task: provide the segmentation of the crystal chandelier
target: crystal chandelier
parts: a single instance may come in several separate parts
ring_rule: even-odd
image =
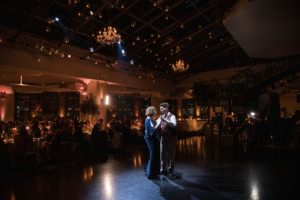
[[[187,64],[185,64],[184,60],[178,59],[180,60],[177,60],[175,64],[172,64],[172,69],[173,67],[174,72],[182,72],[186,71],[189,67],[189,65]]]
[[[109,27],[103,29],[103,31],[99,31],[97,36],[96,38],[97,42],[102,44],[111,45],[116,43],[120,41],[121,41],[121,35],[117,33],[117,29],[111,26],[107,26]]]

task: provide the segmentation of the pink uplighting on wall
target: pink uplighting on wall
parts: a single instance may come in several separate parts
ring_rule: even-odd
[[[9,94],[13,94],[14,93],[12,87],[3,85],[0,85],[0,89],[1,95],[2,93]]]
[[[1,97],[0,102],[0,120],[3,121],[8,120],[6,119],[7,115],[6,117],[7,107],[7,95],[13,94],[13,90],[12,87],[4,85],[0,85],[0,99]]]
[[[6,102],[5,101],[1,101],[0,104],[0,120],[3,121],[5,120],[6,110]]]

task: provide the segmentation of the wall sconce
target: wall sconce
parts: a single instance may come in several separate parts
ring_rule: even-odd
[[[105,105],[107,106],[110,105],[110,96],[109,95],[105,95],[104,104]]]
[[[105,95],[104,100],[102,97],[100,100],[100,104],[104,105],[103,104],[106,106],[110,105],[110,96],[109,95]]]

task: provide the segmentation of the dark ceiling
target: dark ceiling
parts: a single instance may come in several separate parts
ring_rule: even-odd
[[[35,0],[17,1],[5,0],[0,2],[0,26],[18,30],[10,40],[17,40],[20,34],[27,33],[41,36],[55,43],[58,49],[68,37],[70,44],[86,50],[87,55],[82,55],[83,57],[96,53],[119,59],[117,45],[107,46],[97,43],[95,38],[98,31],[109,25],[115,26],[122,37],[122,45],[126,52],[126,57],[122,58],[127,61],[134,60],[134,66],[128,65],[124,69],[135,73],[145,73],[152,72],[162,77],[171,75],[177,77],[173,75],[171,65],[180,58],[185,60],[191,66],[184,74],[189,75],[205,71],[250,64],[250,59],[230,34],[224,27],[222,21],[225,12],[235,4],[237,0],[160,0],[152,1],[148,0],[130,1],[124,1],[120,0],[110,1],[93,0],[89,1],[77,0]],[[54,17],[59,17],[60,22],[49,23]],[[95,49],[94,53],[89,52],[90,47]]]

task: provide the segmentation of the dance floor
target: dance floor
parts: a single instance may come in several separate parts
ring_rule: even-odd
[[[89,159],[58,165],[48,166],[42,169],[15,174],[0,181],[0,200],[9,200],[40,199],[47,200],[77,200],[81,199],[92,200],[98,199],[109,200],[127,200],[186,199],[213,200],[217,199],[244,200],[271,200],[294,199],[298,196],[299,164],[291,154],[284,155],[262,155],[247,157],[236,156],[225,151],[213,151],[205,145],[205,137],[197,136],[177,141],[177,158],[175,168],[176,177],[160,176],[160,180],[149,180],[145,175],[143,169],[147,156],[147,150],[143,144],[123,148],[120,152],[110,153],[106,159]]]

